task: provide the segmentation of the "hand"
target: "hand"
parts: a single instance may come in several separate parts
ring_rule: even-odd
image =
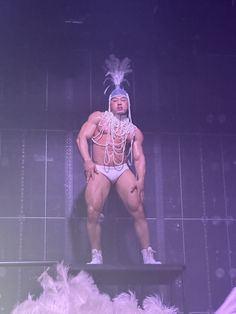
[[[138,195],[142,203],[143,203],[144,199],[144,181],[145,180],[137,179],[135,184],[131,189],[131,193],[133,193],[136,189],[137,191]]]
[[[97,171],[95,163],[91,160],[86,160],[84,163],[84,173],[86,177],[86,183],[87,181],[87,184],[90,179],[94,179],[96,173],[97,175],[98,173],[98,171]]]

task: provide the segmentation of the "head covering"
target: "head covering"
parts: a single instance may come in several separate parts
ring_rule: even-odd
[[[106,78],[104,82],[109,81],[110,83],[106,88],[104,93],[106,93],[109,88],[114,87],[112,91],[109,96],[109,105],[108,110],[110,113],[111,109],[111,100],[113,97],[124,96],[127,98],[128,102],[128,117],[131,122],[132,122],[130,105],[130,101],[129,96],[127,92],[121,85],[125,83],[129,84],[129,82],[125,79],[125,75],[133,71],[130,67],[130,61],[127,57],[122,60],[120,60],[116,57],[114,55],[110,55],[108,59],[105,60]]]

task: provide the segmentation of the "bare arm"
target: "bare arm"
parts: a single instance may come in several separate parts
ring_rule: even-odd
[[[134,162],[136,173],[137,180],[143,180],[144,182],[144,179],[146,171],[146,167],[145,158],[143,150],[143,140],[144,138],[142,133],[137,127],[135,134],[135,139],[133,145],[133,152]]]
[[[88,120],[84,123],[79,132],[76,140],[78,148],[82,157],[84,161],[85,175],[86,173],[87,182],[91,177],[93,178],[95,171],[96,173],[95,165],[92,160],[90,155],[89,152],[88,140],[92,138],[95,132],[97,125],[99,122],[101,118],[101,112],[94,112],[89,116]]]
[[[142,201],[143,201],[144,195],[144,182],[146,170],[146,165],[145,158],[143,150],[143,140],[144,138],[142,133],[137,127],[135,134],[135,139],[133,145],[133,153],[135,169],[136,173],[137,183],[136,187],[140,196]]]

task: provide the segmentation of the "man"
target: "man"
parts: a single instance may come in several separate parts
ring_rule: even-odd
[[[87,183],[85,195],[88,216],[87,227],[92,253],[92,259],[90,264],[102,264],[103,262],[101,247],[101,228],[99,220],[105,201],[109,193],[112,184],[114,184],[118,194],[130,213],[134,220],[135,230],[141,245],[144,264],[156,264],[161,263],[154,259],[153,254],[154,252],[150,246],[148,225],[145,218],[143,206],[144,193],[145,159],[142,146],[143,140],[143,133],[132,123],[129,98],[128,94],[120,85],[124,79],[124,75],[130,71],[128,59],[125,59],[121,62],[116,58],[112,56],[107,61],[108,73],[112,78],[115,88],[110,95],[109,100],[109,110],[104,112],[96,112],[92,113],[82,127],[77,138],[77,142],[80,153],[84,161],[84,167]],[[136,176],[129,168],[127,163],[130,156],[134,161]],[[92,139],[92,159],[89,153],[88,141]]]

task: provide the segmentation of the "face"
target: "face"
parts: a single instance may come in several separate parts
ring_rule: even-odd
[[[126,114],[128,110],[128,101],[127,97],[123,96],[116,96],[111,99],[111,103],[110,105],[112,113],[117,114]]]

